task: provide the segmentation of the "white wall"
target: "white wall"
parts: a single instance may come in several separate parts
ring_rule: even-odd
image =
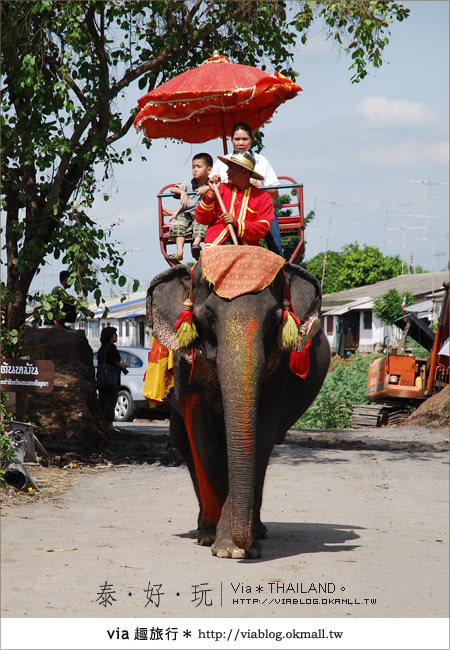
[[[396,346],[402,335],[402,331],[397,327],[384,325],[372,312],[372,323],[370,329],[364,328],[364,310],[360,311],[359,351],[369,353],[379,350],[383,345],[386,336],[389,336],[389,346]],[[325,313],[323,329],[333,353],[336,353],[337,339],[337,327],[339,316],[327,316]],[[333,318],[333,334],[327,334],[327,318]]]
[[[145,331],[147,328],[144,317],[136,319],[116,319],[112,318],[104,319],[95,319],[84,321],[79,321],[74,325],[78,329],[83,329],[90,345],[94,351],[98,350],[100,346],[100,337],[101,331],[104,327],[109,326],[116,327],[118,334],[117,346],[137,346],[150,347],[151,341],[151,332]],[[144,340],[142,344],[141,340],[140,333],[142,327],[141,323],[143,323],[144,331]]]

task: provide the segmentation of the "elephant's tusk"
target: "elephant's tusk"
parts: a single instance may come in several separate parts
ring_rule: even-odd
[[[316,317],[311,317],[309,321],[304,341],[304,345],[306,345],[318,332],[321,328],[321,324],[319,319]]]

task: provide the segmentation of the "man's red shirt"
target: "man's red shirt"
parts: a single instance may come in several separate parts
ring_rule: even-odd
[[[274,210],[271,197],[267,192],[252,185],[245,190],[239,190],[230,183],[221,183],[219,190],[227,212],[233,215],[237,222],[235,229],[236,235],[242,244],[258,246],[259,240],[267,234],[274,216]],[[215,196],[211,198],[206,194],[195,210],[195,218],[200,223],[209,226],[205,236],[205,248],[222,244],[229,235],[228,226],[224,225],[220,217],[222,212]]]

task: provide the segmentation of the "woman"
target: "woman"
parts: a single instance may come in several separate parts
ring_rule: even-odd
[[[252,178],[251,183],[256,186],[271,186],[279,184],[278,177],[267,159],[263,155],[251,151],[253,139],[253,133],[251,127],[247,124],[242,122],[234,124],[231,134],[231,139],[233,147],[233,151],[243,153],[249,151],[255,159],[256,163],[254,171],[264,178],[261,182]],[[282,256],[282,247],[280,231],[278,221],[275,214],[269,230],[265,238],[268,249]],[[227,174],[228,168],[226,164],[217,159],[210,173],[210,177],[217,176],[225,183],[228,179]],[[279,195],[276,189],[266,190],[273,199]],[[229,154],[225,157],[229,158],[233,154]]]
[[[97,359],[98,363],[97,372],[97,379],[99,395],[99,401],[110,430],[115,431],[113,424],[115,408],[120,382],[120,371],[126,371],[126,364],[121,361],[120,354],[115,344],[118,340],[117,333],[117,329],[113,327],[106,327],[102,330],[100,338],[101,346],[98,352]],[[116,369],[116,376],[115,385],[111,387],[102,387],[99,383],[99,374],[101,366],[106,364]]]

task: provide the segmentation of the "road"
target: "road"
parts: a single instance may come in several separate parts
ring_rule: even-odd
[[[268,469],[262,514],[270,535],[263,543],[261,560],[231,560],[214,558],[209,549],[196,545],[195,536],[197,506],[186,467],[181,466],[115,464],[108,467],[79,469],[74,486],[65,493],[22,505],[5,505],[2,523],[2,616],[7,617],[348,617],[448,617],[448,454],[436,451],[318,448],[292,444],[277,447]],[[135,440],[165,439],[166,428],[136,428]],[[123,437],[133,434],[129,426]]]

